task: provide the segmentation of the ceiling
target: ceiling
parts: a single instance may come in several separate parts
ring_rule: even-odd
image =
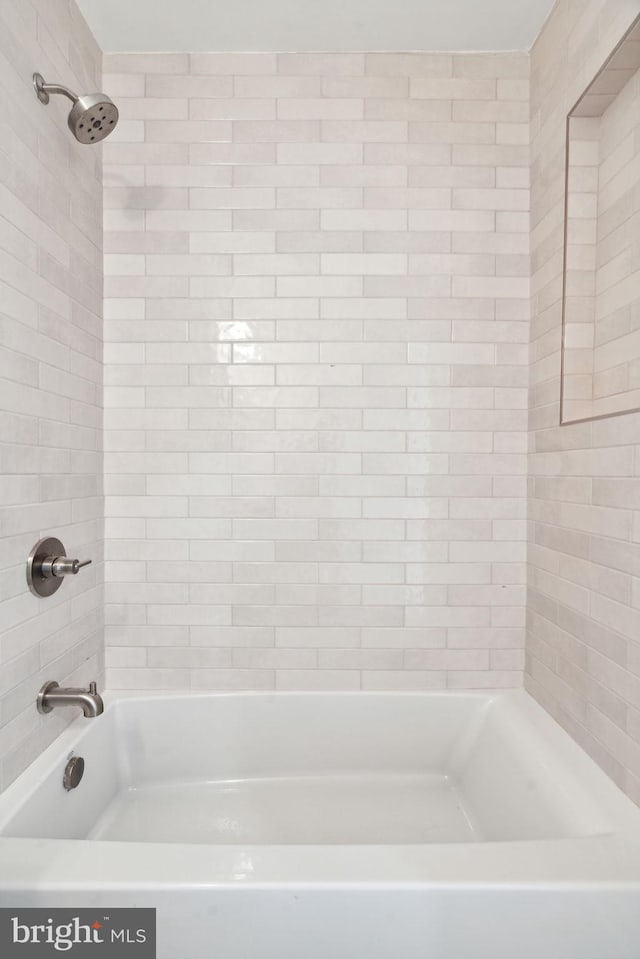
[[[528,50],[539,32],[555,0],[76,0],[102,49],[106,52],[178,51],[275,51],[471,50],[475,51]]]

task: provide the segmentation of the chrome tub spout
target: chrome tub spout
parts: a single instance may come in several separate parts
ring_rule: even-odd
[[[55,707],[68,706],[79,706],[82,710],[84,716],[88,718],[94,718],[103,713],[104,707],[102,698],[97,691],[97,686],[95,682],[91,682],[88,690],[80,688],[62,688],[56,681],[49,681],[43,685],[38,694],[37,701],[38,712],[45,714],[51,712]]]

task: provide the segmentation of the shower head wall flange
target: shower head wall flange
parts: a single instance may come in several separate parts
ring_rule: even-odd
[[[99,142],[111,133],[117,124],[119,117],[118,109],[107,95],[99,93],[78,96],[63,85],[46,83],[40,73],[35,73],[32,78],[38,99],[45,105],[49,103],[51,94],[59,94],[68,98],[73,104],[68,120],[68,125],[72,133],[81,144],[92,144]]]
[[[77,96],[65,86],[57,84],[47,84],[41,74],[37,73],[33,73],[33,81],[37,96],[41,103],[48,105],[50,101],[50,94],[60,94],[65,96],[75,104],[78,100]]]

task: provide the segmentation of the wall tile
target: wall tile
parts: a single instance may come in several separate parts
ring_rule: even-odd
[[[522,443],[526,416],[528,200],[527,147],[518,145],[526,118],[526,55],[195,54],[191,57],[108,56],[104,83],[121,89],[132,119],[108,142],[107,289],[106,481],[109,537],[108,670],[114,687],[224,689],[418,689],[519,684],[522,669],[525,469]],[[177,565],[158,560],[158,550],[176,558]]]
[[[637,14],[637,6],[620,0],[594,0],[585,12],[567,0],[560,0],[531,53],[532,227],[532,283],[529,498],[528,601],[526,687],[636,801],[640,801],[634,756],[638,748],[640,729],[627,721],[637,701],[637,624],[634,596],[628,576],[638,574],[633,516],[636,498],[633,459],[638,427],[638,414],[559,427],[562,251],[563,243],[564,117]],[[499,94],[509,96],[507,79],[499,82]],[[492,668],[506,668],[498,656],[492,658]],[[577,42],[587,34],[594,39],[586,46]],[[513,136],[502,133],[497,142],[506,143]],[[615,122],[607,140],[615,142]]]
[[[0,352],[2,387],[0,427],[3,450],[0,522],[2,543],[0,621],[0,790],[6,787],[75,717],[73,710],[42,717],[35,710],[35,697],[44,681],[54,678],[62,684],[85,685],[94,678],[102,688],[104,680],[103,613],[102,385],[102,169],[100,148],[82,146],[73,139],[58,109],[45,110],[34,96],[28,65],[49,64],[54,36],[64,36],[70,57],[61,48],[56,51],[56,69],[72,88],[101,90],[100,51],[74,5],[35,0],[28,4],[4,3],[0,17],[3,44],[21,52],[18,63],[3,61],[2,79],[20,99],[21,111],[3,113],[3,157],[0,167],[0,280],[3,313]],[[25,561],[34,543],[47,534],[61,538],[70,555],[91,558],[94,563],[75,578],[69,577],[54,598],[38,600],[26,588]],[[143,98],[144,79],[136,70],[114,79],[114,96]],[[109,262],[109,269],[136,274],[145,258],[123,249],[121,256]],[[19,7],[26,15],[17,26],[11,11]]]

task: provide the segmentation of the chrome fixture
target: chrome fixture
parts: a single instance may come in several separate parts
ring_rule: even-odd
[[[103,713],[104,709],[103,701],[97,690],[96,682],[91,682],[88,690],[80,688],[62,688],[56,681],[49,681],[43,685],[38,694],[36,703],[38,712],[44,714],[51,712],[55,707],[68,706],[79,706],[82,710],[85,717],[94,718]]]
[[[27,582],[32,593],[38,596],[47,597],[53,594],[62,584],[64,576],[77,574],[81,568],[91,564],[92,560],[85,560],[71,559],[66,556],[65,548],[61,541],[54,537],[48,537],[37,542],[33,548],[27,560]]]
[[[65,768],[63,778],[63,785],[66,791],[70,791],[77,788],[84,774],[85,762],[83,758],[79,756],[72,756],[69,760]]]
[[[119,117],[119,111],[111,99],[103,93],[98,93],[78,96],[61,84],[46,83],[40,73],[34,73],[33,81],[37,96],[41,103],[48,104],[51,94],[60,94],[72,101],[73,105],[68,118],[68,125],[72,133],[81,144],[92,144],[101,141],[111,133],[117,124]]]

